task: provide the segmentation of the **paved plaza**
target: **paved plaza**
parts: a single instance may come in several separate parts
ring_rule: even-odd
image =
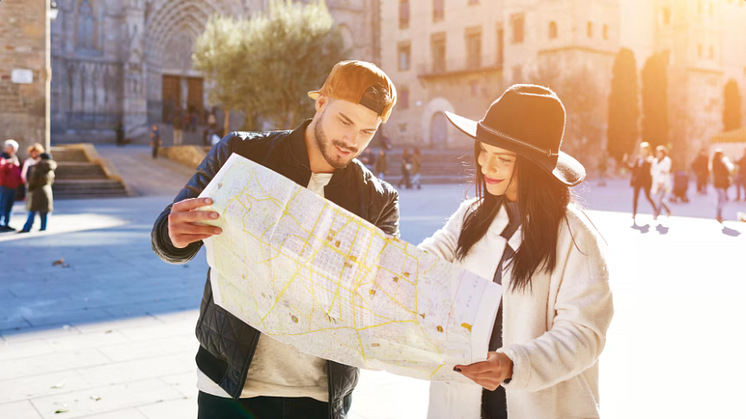
[[[185,182],[191,172],[166,161],[151,161],[147,147],[127,147],[123,149],[100,147],[98,152],[112,161],[133,190],[142,196],[113,199],[57,201],[48,232],[0,235],[0,418],[176,419],[196,417],[195,356],[197,345],[194,330],[207,267],[203,251],[187,265],[168,265],[156,257],[149,246],[152,222]],[[609,243],[612,283],[616,313],[600,363],[603,418],[732,418],[741,414],[742,376],[746,369],[743,353],[741,305],[746,297],[746,222],[728,221],[723,226],[714,221],[714,192],[704,198],[690,193],[691,204],[672,204],[674,216],[653,223],[647,202],[641,201],[637,225],[631,221],[631,191],[626,180],[612,180],[607,187],[597,187],[592,180],[577,189],[591,219]],[[351,419],[425,419],[429,383],[366,370],[354,395]],[[428,185],[422,191],[401,191],[402,238],[416,244],[440,227],[466,194],[464,185]],[[730,202],[724,216],[734,221],[737,211],[746,212],[745,202]],[[25,219],[22,205],[15,206],[12,225],[18,229]]]

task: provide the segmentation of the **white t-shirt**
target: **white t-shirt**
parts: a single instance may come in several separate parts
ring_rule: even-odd
[[[259,340],[240,398],[248,398],[264,396],[271,397],[309,397],[322,402],[328,402],[328,389],[326,363],[325,359],[302,353],[292,346],[263,335]],[[212,395],[222,397],[230,397],[222,388],[198,369],[198,379],[197,386],[200,391]],[[320,196],[324,197],[324,188],[331,180],[333,174],[312,174],[307,188]]]

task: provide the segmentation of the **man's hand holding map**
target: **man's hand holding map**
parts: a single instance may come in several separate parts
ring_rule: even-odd
[[[222,228],[223,233],[205,240],[215,303],[268,336],[294,346],[303,352],[349,365],[430,380],[472,382],[451,370],[454,365],[485,361],[491,331],[500,301],[500,286],[395,238],[388,237],[375,226],[261,165],[233,154],[200,196],[214,199],[210,209],[220,213],[220,219],[208,223]]]

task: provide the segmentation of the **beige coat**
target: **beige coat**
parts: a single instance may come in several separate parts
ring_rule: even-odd
[[[605,337],[613,315],[613,310],[605,243],[583,212],[573,205],[567,212],[568,223],[561,223],[557,247],[557,263],[553,273],[539,272],[532,277],[532,292],[510,292],[510,267],[503,273],[503,348],[497,350],[505,353],[514,363],[512,381],[505,386],[510,419],[546,419],[599,418],[598,359],[605,345]],[[443,227],[419,246],[491,280],[507,242],[500,235],[508,220],[506,211],[502,208],[486,235],[476,244],[464,260],[456,261],[454,256],[463,218],[473,201],[466,201]],[[478,385],[432,382],[428,419],[447,418],[480,419],[481,389]],[[511,247],[518,249],[521,241],[520,228],[510,240]]]

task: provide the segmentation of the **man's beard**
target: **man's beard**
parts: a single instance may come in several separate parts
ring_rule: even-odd
[[[315,124],[314,133],[317,145],[327,163],[335,169],[341,169],[345,167],[355,158],[359,156],[360,152],[357,148],[350,148],[340,141],[336,140],[329,140],[326,136],[321,127],[320,121]],[[332,149],[336,146],[343,150],[352,152],[352,155],[349,160],[345,161],[340,159],[335,155],[335,151]]]

